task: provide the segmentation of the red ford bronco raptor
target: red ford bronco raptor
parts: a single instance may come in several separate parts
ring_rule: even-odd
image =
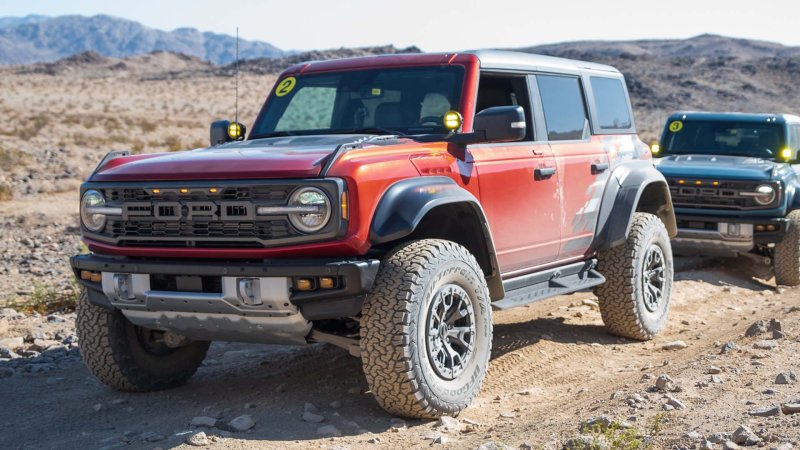
[[[511,52],[480,51],[470,53],[379,56],[299,64],[282,72],[247,136],[243,125],[220,120],[211,125],[211,147],[187,152],[131,155],[121,152],[107,155],[80,189],[82,236],[91,253],[72,257],[71,264],[84,289],[79,303],[77,324],[83,358],[92,373],[103,382],[122,391],[150,391],[184,384],[202,363],[211,340],[294,345],[325,341],[360,357],[370,389],[381,406],[396,416],[427,418],[459,414],[478,392],[488,368],[492,338],[492,310],[516,307],[557,295],[594,287],[608,331],[632,339],[650,339],[664,327],[670,302],[673,272],[670,238],[677,230],[667,182],[654,167],[648,147],[638,139],[623,76],[614,67]]]

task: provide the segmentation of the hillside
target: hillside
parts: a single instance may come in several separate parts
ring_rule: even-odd
[[[0,18],[0,64],[22,64],[53,61],[87,51],[94,51],[102,55],[117,58],[143,54],[159,50],[187,54],[219,64],[229,63],[235,59],[235,40],[233,36],[199,31],[193,28],[182,28],[169,32],[150,28],[133,21],[103,15],[91,16],[63,16],[52,18],[33,16],[22,18]],[[249,41],[241,39],[239,43],[240,57],[245,58],[256,58],[284,55],[283,51],[266,42]]]

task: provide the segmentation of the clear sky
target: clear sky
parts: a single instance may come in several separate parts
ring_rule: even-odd
[[[134,20],[155,28],[169,30],[185,26],[233,35],[238,24],[241,38],[267,41],[282,49],[299,50],[391,44],[402,47],[416,45],[427,51],[435,51],[495,47],[515,47],[575,40],[626,40],[648,38],[684,38],[707,33],[772,41],[800,47],[800,0],[664,0],[658,1],[638,0],[395,0],[391,1],[371,0],[242,0],[238,1],[172,0],[0,0],[0,16],[49,15],[79,14],[83,15],[106,14]]]

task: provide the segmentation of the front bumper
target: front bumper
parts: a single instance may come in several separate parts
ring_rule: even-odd
[[[310,330],[312,320],[353,316],[360,312],[364,297],[371,288],[380,264],[378,260],[368,259],[334,260],[272,260],[256,262],[226,261],[200,262],[139,260],[90,254],[71,257],[71,265],[78,280],[88,288],[89,300],[98,306],[120,310],[132,322],[143,327],[173,331],[194,339],[285,344],[303,344]],[[329,277],[337,280],[336,288],[304,292],[294,290],[292,280],[296,277]],[[100,274],[100,280],[94,282],[82,279],[81,272]]]
[[[673,251],[677,254],[699,254],[713,256],[736,256],[743,253],[748,253],[757,245],[763,245],[781,242],[787,228],[787,221],[784,217],[774,218],[732,217],[718,216],[701,216],[677,215],[678,233],[672,241]],[[775,228],[773,231],[758,231],[759,226]]]

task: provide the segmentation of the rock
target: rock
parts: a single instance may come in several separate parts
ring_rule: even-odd
[[[342,402],[337,400],[333,400],[329,405],[331,408],[336,409],[341,408],[342,406]]]
[[[779,320],[775,319],[771,319],[770,322],[769,326],[769,330],[774,331],[782,331],[782,324]]]
[[[684,341],[675,341],[664,344],[662,347],[663,350],[675,350],[684,349],[688,347],[688,344]]]
[[[721,348],[720,353],[723,354],[729,353],[737,349],[738,347],[735,342],[731,341],[729,341],[724,344],[723,344]]]
[[[720,374],[722,371],[722,369],[718,367],[714,366],[710,366],[706,371],[706,374]]]
[[[793,414],[800,413],[800,402],[793,402],[791,403],[786,403],[781,405],[781,409],[784,415],[785,414]]]
[[[674,387],[674,381],[667,375],[665,374],[658,377],[655,385],[658,390],[663,391],[671,391]]]
[[[582,305],[591,307],[593,309],[599,309],[599,305],[596,301],[589,299],[585,299],[582,301]]]
[[[235,431],[240,432],[248,430],[254,427],[255,423],[251,416],[247,415],[241,415],[231,420],[228,424],[229,427]]]
[[[377,437],[370,438],[367,442],[371,444],[377,444],[382,442],[382,440],[381,438],[376,436]]]
[[[329,437],[336,437],[341,436],[341,432],[333,425],[325,425],[317,428],[317,434],[322,436]]]
[[[204,416],[199,416],[193,418],[189,424],[193,427],[206,427],[211,428],[216,427],[217,423],[217,419],[212,417]]]
[[[777,340],[786,338],[786,334],[782,331],[778,330],[773,330],[773,339]]]
[[[610,428],[625,429],[633,427],[630,423],[623,421],[616,421],[605,415],[591,417],[582,423],[579,428],[579,431],[583,432],[598,431],[604,431]]]
[[[796,375],[792,372],[785,372],[777,375],[775,380],[775,384],[791,384],[795,382],[796,380]]]
[[[793,450],[793,445],[788,442],[784,442],[774,447],[771,447],[771,450]]]
[[[244,408],[245,409],[254,409],[258,406],[254,403],[245,403]]]
[[[499,415],[499,417],[507,419],[512,419],[516,417],[516,414],[513,412],[501,412]]]
[[[0,317],[0,337],[4,336],[8,333],[9,329],[9,324],[8,320],[4,317]]]
[[[7,338],[0,339],[0,348],[5,348],[14,351],[24,346],[25,342],[23,337],[11,337]]]
[[[712,433],[707,439],[713,443],[721,444],[730,439],[730,435],[727,433]]]
[[[744,425],[740,425],[731,437],[732,441],[737,444],[749,446],[750,445],[754,445],[760,442],[761,440],[751,429]]]
[[[477,446],[477,450],[513,450],[512,448],[504,444],[491,441],[481,444],[478,448]]]
[[[686,408],[685,404],[675,397],[671,395],[667,394],[666,396],[667,400],[667,404],[678,410],[682,410],[686,409]]]
[[[725,441],[723,444],[723,450],[735,450],[740,449],[739,445],[732,441]]]
[[[323,416],[313,413],[309,411],[305,411],[302,416],[303,421],[310,423],[319,423],[324,421],[325,419]]]
[[[724,382],[722,378],[720,376],[716,375],[712,375],[711,378],[712,383],[721,384],[725,383]]]
[[[701,439],[702,435],[699,433],[695,431],[689,431],[684,434],[684,437],[691,440],[696,441]]]
[[[93,409],[95,412],[99,412],[103,409],[103,405],[99,403],[94,405],[93,404]]]
[[[449,442],[451,440],[445,436],[438,436],[431,442],[434,444],[445,444]]]
[[[713,443],[707,440],[703,440],[701,444],[700,445],[700,450],[713,450],[714,446]]]
[[[540,395],[544,393],[544,390],[540,388],[528,388],[528,389],[518,392],[517,391],[517,395],[526,396]]]
[[[774,340],[761,340],[754,343],[754,348],[755,348],[763,350],[772,350],[778,347],[778,343]]]
[[[438,420],[434,426],[434,428],[442,430],[448,432],[458,432],[462,429],[462,424],[456,419],[452,417],[444,416]]]
[[[675,410],[675,407],[667,403],[662,405],[662,409],[665,411],[671,411]]]
[[[748,411],[749,416],[764,417],[769,417],[781,414],[781,409],[777,406],[770,406],[768,407],[760,408]]]
[[[746,337],[754,337],[765,333],[768,331],[768,327],[767,322],[763,320],[759,320],[751,325],[746,331],[745,334]]]
[[[188,445],[195,446],[205,446],[210,445],[210,441],[207,436],[206,433],[201,431],[193,434],[187,437],[185,441]]]

